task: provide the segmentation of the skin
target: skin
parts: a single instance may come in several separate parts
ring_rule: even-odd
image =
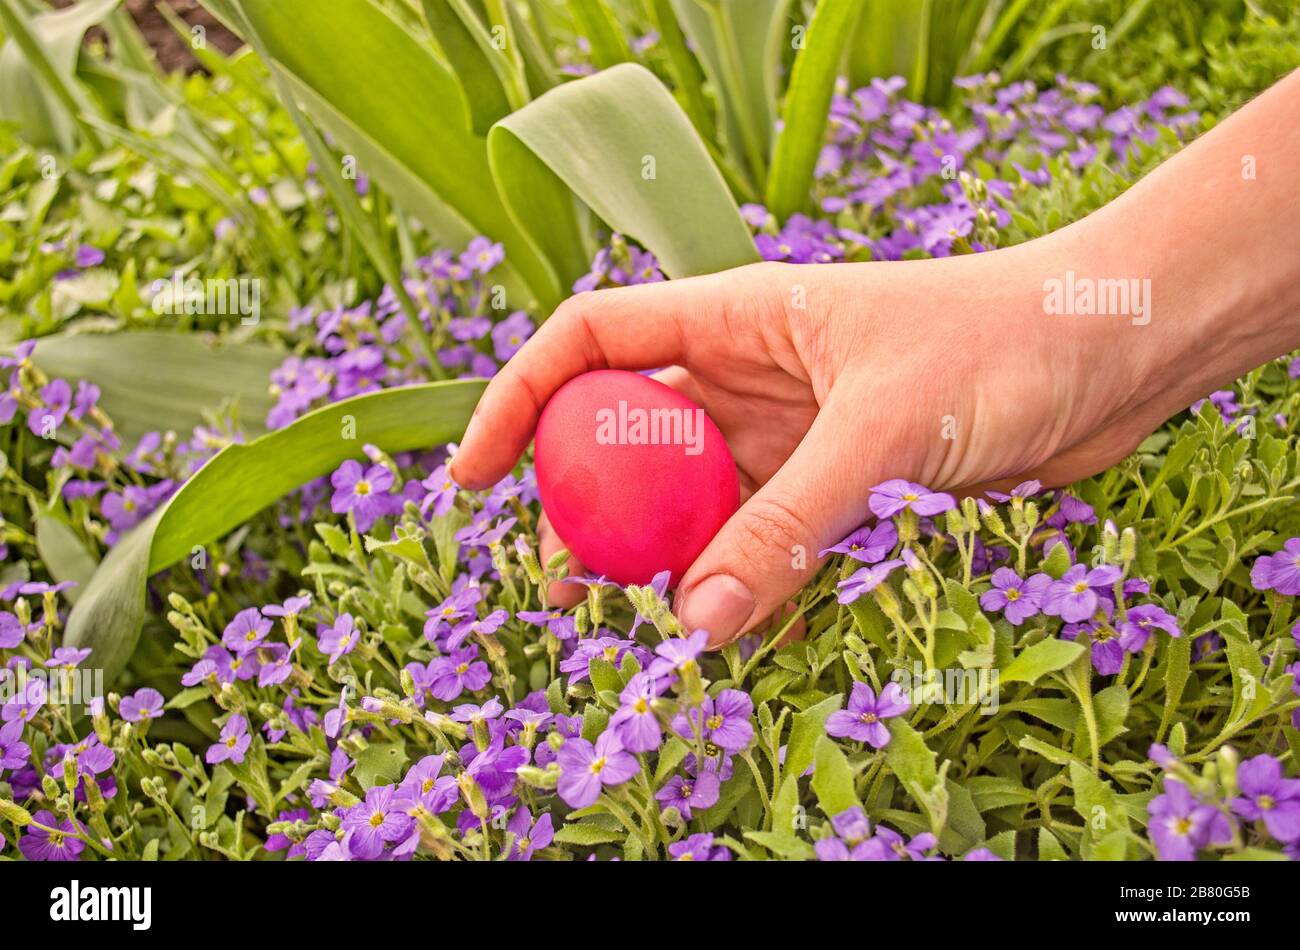
[[[1300,249],[1293,232],[1300,213],[1294,158],[1300,151],[1300,74],[1296,72],[1187,147],[1107,206],[1048,237],[992,252],[933,260],[825,265],[758,264],[708,276],[580,294],[566,301],[488,386],[451,467],[465,488],[485,488],[504,477],[526,450],[545,402],[567,379],[591,369],[668,367],[657,376],[702,406],[719,425],[741,472],[743,504],[681,580],[674,608],[687,629],[707,628],[716,647],[758,626],[813,577],[821,563],[814,556],[867,520],[867,488],[895,476],[959,494],[1009,487],[1031,477],[1056,487],[1096,474],[1121,460],[1170,416],[1244,373],[1300,345]],[[1067,272],[1097,279],[1151,279],[1150,319],[1045,313],[1045,283]],[[582,588],[556,583],[549,594],[556,604],[576,603]],[[563,546],[544,523],[541,538],[544,559]],[[793,568],[800,545],[808,554],[805,568]]]

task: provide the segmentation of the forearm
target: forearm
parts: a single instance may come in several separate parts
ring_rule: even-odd
[[[1295,223],[1300,217],[1300,74],[1293,73],[1158,168],[1119,199],[1058,235],[1057,259],[1085,261],[1095,277],[1150,279],[1150,322],[1144,325],[1109,320],[1098,331],[1113,335],[1112,346],[1131,350],[1140,380],[1139,398],[1169,414],[1263,363],[1300,346],[1300,240]]]

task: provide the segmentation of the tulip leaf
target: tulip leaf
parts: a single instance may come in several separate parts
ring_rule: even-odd
[[[0,25],[8,35],[0,49],[0,119],[18,123],[26,139],[33,145],[71,147],[75,140],[74,123],[91,110],[91,102],[73,75],[86,30],[105,19],[122,0],[89,0],[63,9],[46,11],[30,17],[24,14],[24,5],[16,0],[0,0]]]
[[[520,159],[519,144],[528,150],[614,230],[628,234],[656,255],[664,272],[673,278],[714,272],[760,260],[752,238],[723,179],[686,115],[661,82],[642,66],[623,64],[586,78],[557,87],[497,124],[489,135],[494,174],[507,204],[538,246],[549,246],[567,278],[578,258],[576,221],[555,222],[541,216],[544,208],[561,209],[554,183]]]
[[[485,384],[476,379],[400,387],[362,395],[315,410],[286,427],[247,443],[229,446],[215,456],[164,505],[131,531],[107,554],[69,617],[65,643],[94,649],[92,663],[105,669],[110,679],[121,670],[133,651],[144,614],[145,584],[149,576],[187,557],[196,546],[208,544],[307,482],[331,472],[345,460],[358,457],[365,442],[392,453],[440,445],[459,437]]]
[[[822,149],[836,79],[847,39],[860,11],[862,0],[819,0],[808,28],[803,47],[796,57],[782,112],[783,126],[775,147],[765,196],[768,209],[781,221],[804,209],[808,202],[817,161]]]
[[[66,378],[71,384],[83,378],[101,387],[100,403],[127,446],[149,431],[175,431],[184,435],[203,421],[203,410],[216,410],[223,401],[234,400],[238,405],[241,428],[254,435],[265,431],[265,419],[274,402],[268,391],[268,376],[282,361],[285,353],[267,345],[247,342],[214,344],[201,335],[184,332],[146,330],[106,334],[65,334],[40,339],[31,359],[47,376]]]
[[[441,241],[460,241],[467,229],[503,242],[508,266],[515,268],[540,302],[553,302],[559,294],[554,273],[512,222],[489,176],[485,139],[470,129],[460,83],[429,47],[374,0],[241,0],[235,5],[271,59],[316,95],[302,97],[308,110],[324,101],[330,108],[313,116],[334,134],[344,151],[372,160],[381,153],[386,157],[365,169],[399,200],[414,187],[430,193],[408,211],[426,214],[433,206],[449,209],[465,223],[450,236],[436,232],[447,219],[421,220]],[[226,1],[207,0],[220,12],[232,13]]]

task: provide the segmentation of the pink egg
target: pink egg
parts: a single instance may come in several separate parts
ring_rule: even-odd
[[[592,575],[602,574],[623,585],[648,583],[657,572],[670,570],[674,586],[740,504],[737,468],[720,430],[701,408],[673,389],[638,373],[603,369],[574,378],[559,389],[544,407],[535,437],[535,466],[542,505],[562,542]]]

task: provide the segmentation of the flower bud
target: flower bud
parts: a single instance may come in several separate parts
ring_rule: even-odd
[[[457,776],[456,781],[462,797],[470,811],[481,821],[487,820],[490,816],[489,807],[482,789],[472,775],[467,771],[463,771]]]
[[[1025,523],[1030,533],[1039,525],[1040,515],[1039,508],[1035,502],[1025,502],[1023,514]]]
[[[545,565],[548,572],[557,570],[566,564],[570,557],[570,552],[566,549],[562,549],[550,557]]]
[[[1119,557],[1121,562],[1127,565],[1136,558],[1137,536],[1135,531],[1131,526],[1125,528],[1120,536],[1119,545]]]
[[[584,604],[578,606],[574,613],[575,627],[579,636],[584,636],[591,631],[591,625],[589,621],[589,614],[586,605]]]
[[[1235,796],[1237,789],[1237,772],[1239,761],[1239,756],[1235,749],[1226,745],[1220,747],[1216,755],[1219,771],[1220,784],[1225,798],[1231,798]]]
[[[990,505],[983,512],[982,522],[987,530],[996,535],[1005,536],[1006,532],[1005,524],[1002,519],[996,507]]]
[[[32,816],[25,808],[8,799],[0,799],[0,819],[6,820],[18,827],[25,827],[31,823]]]
[[[555,789],[558,783],[559,775],[559,769],[553,766],[544,769],[529,765],[520,766],[516,772],[517,778],[529,786],[537,789],[546,791]]]
[[[520,535],[515,538],[515,550],[527,577],[534,585],[541,585],[544,581],[541,566],[535,553],[524,537]]]

